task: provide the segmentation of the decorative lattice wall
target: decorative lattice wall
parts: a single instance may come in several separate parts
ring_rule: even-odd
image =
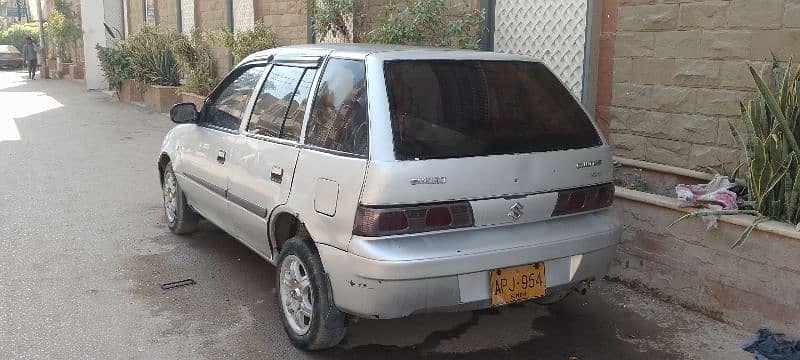
[[[145,23],[147,24],[154,25],[156,24],[155,4],[155,0],[144,0],[145,19]]]
[[[195,26],[195,20],[194,16],[195,12],[195,0],[180,0],[181,20],[182,32],[189,34],[194,30]]]
[[[584,61],[586,38],[587,14],[587,0],[496,0],[494,46],[495,51],[527,55],[541,60],[551,68],[580,99],[583,86]]]
[[[252,29],[254,25],[254,5],[252,0],[233,0],[233,10],[234,30],[239,31]]]
[[[110,27],[117,38],[120,41],[125,32],[123,5],[124,7],[123,1],[115,0],[103,0],[104,19],[104,23]],[[107,45],[111,45],[115,40],[106,31],[106,41]]]

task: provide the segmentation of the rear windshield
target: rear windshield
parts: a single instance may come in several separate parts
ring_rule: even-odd
[[[386,62],[384,66],[390,105],[396,159],[403,160],[448,158],[542,152],[601,146],[601,140],[590,120],[571,94],[542,63],[514,61],[415,60]]]

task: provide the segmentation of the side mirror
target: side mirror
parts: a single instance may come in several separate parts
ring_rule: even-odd
[[[170,118],[173,122],[178,124],[191,123],[196,123],[199,117],[199,114],[194,103],[179,103],[172,106],[170,110]]]

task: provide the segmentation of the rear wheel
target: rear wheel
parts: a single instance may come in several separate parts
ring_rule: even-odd
[[[300,349],[315,350],[329,348],[338,344],[344,337],[346,330],[345,316],[335,306],[330,286],[317,251],[309,237],[297,236],[287,241],[283,247],[278,262],[277,280],[278,292],[278,303],[284,328],[293,345]]]
[[[170,231],[176,234],[187,234],[195,231],[199,220],[199,215],[188,206],[185,196],[176,179],[171,163],[166,164],[164,171],[162,186],[165,213],[168,227]]]

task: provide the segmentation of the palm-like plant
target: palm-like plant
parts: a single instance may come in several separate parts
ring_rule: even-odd
[[[180,35],[172,45],[171,49],[180,68],[183,76],[182,83],[180,87],[181,91],[199,94],[200,95],[208,95],[217,82],[215,61],[205,41],[205,35],[201,29],[197,28],[189,35]]]
[[[741,103],[741,110],[743,133],[739,133],[733,125],[730,129],[744,157],[744,165],[747,189],[746,210],[722,211],[699,211],[687,214],[675,222],[691,217],[710,215],[751,214],[758,216],[733,244],[734,247],[741,246],[758,224],[768,219],[773,219],[793,224],[800,232],[800,148],[797,140],[800,136],[800,67],[793,68],[791,62],[782,75],[778,91],[773,93],[755,69],[750,66],[750,71],[758,90],[758,96],[746,103]]]
[[[142,26],[139,32],[131,36],[122,43],[123,48],[129,55],[130,66],[133,71],[133,78],[148,84],[170,86],[179,86],[181,77],[180,69],[171,48],[181,35],[174,31],[161,32],[156,26]]]

